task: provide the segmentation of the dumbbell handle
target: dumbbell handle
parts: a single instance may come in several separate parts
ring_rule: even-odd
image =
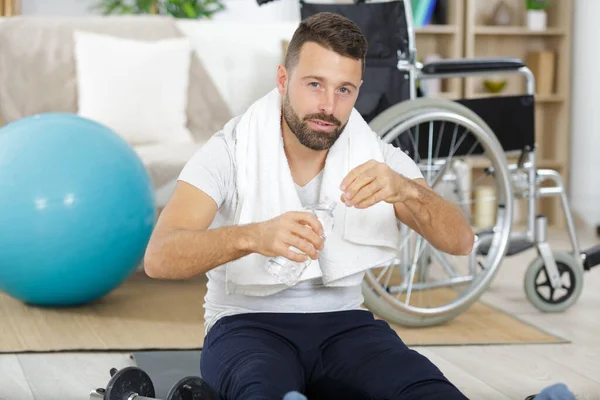
[[[94,390],[90,392],[90,400],[104,400],[104,394],[105,393],[100,390]],[[129,397],[125,400],[161,400],[159,399],[142,396],[139,396],[135,394],[134,394]]]
[[[104,394],[103,389],[95,389],[97,390],[92,390],[90,393],[90,400],[103,400],[104,398]]]

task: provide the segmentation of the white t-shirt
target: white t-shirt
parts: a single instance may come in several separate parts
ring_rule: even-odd
[[[225,288],[225,266],[220,266],[207,272],[208,281],[204,307],[207,332],[221,317],[243,313],[264,312],[295,313],[328,312],[355,309],[359,309],[363,301],[361,286],[347,287],[324,287],[319,279],[302,283],[270,296],[260,297],[233,294],[227,295]],[[236,173],[234,150],[234,137],[227,137],[221,130],[198,150],[186,164],[178,179],[196,187],[212,197],[218,206],[218,210],[214,220],[209,229],[233,225],[237,204]],[[398,148],[381,141],[381,146],[385,162],[394,170],[410,179],[422,178],[422,174],[412,159]],[[318,202],[322,176],[322,172],[304,187],[296,186],[302,205],[314,204]]]

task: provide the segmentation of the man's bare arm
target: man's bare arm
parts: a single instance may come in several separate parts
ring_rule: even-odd
[[[148,244],[144,260],[144,269],[150,277],[166,279],[184,279],[205,273],[214,268],[252,253],[258,253],[268,256],[282,255],[293,260],[302,261],[307,257],[294,252],[288,248],[293,245],[315,260],[318,256],[316,251],[323,247],[322,239],[317,233],[322,229],[317,219],[311,213],[288,213],[268,221],[258,223],[209,229],[217,211],[217,205],[212,198],[200,190],[184,182],[178,182],[175,190],[168,204],[162,212]]]
[[[256,227],[252,225],[226,227],[208,230],[217,212],[217,205],[211,197],[199,190],[184,182],[178,182],[171,199],[161,214],[148,244],[144,260],[144,267],[147,274],[153,278],[174,279],[186,279],[204,273],[220,265],[242,257],[250,253],[253,231]]]
[[[394,203],[395,210],[397,218],[419,234],[435,247],[447,253],[457,255],[469,255],[473,247],[474,235],[464,216],[459,208],[430,189],[424,179],[412,180],[402,177],[406,181],[403,185],[407,193],[405,201]]]

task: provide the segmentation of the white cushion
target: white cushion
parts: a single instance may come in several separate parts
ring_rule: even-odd
[[[183,168],[188,161],[201,146],[204,145],[205,141],[200,140],[193,144],[175,143],[168,143],[140,145],[133,147],[143,163],[150,175],[154,188],[159,188],[177,179]]]
[[[166,39],[152,42],[141,41],[88,32],[76,31],[74,35],[78,94],[78,114],[106,125],[114,130],[132,145],[155,143],[193,143],[193,137],[187,126],[187,117],[186,113],[189,77],[192,49],[189,39],[185,38]]]
[[[133,147],[134,151],[139,155],[143,163],[152,164],[173,165],[182,166],[186,164],[199,148],[205,144],[205,141],[200,140],[191,145],[183,143],[152,144],[140,145]]]

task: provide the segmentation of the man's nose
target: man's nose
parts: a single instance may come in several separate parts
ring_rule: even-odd
[[[333,91],[329,90],[325,90],[322,95],[319,107],[320,111],[328,115],[332,115],[334,113],[335,107],[335,94]]]

